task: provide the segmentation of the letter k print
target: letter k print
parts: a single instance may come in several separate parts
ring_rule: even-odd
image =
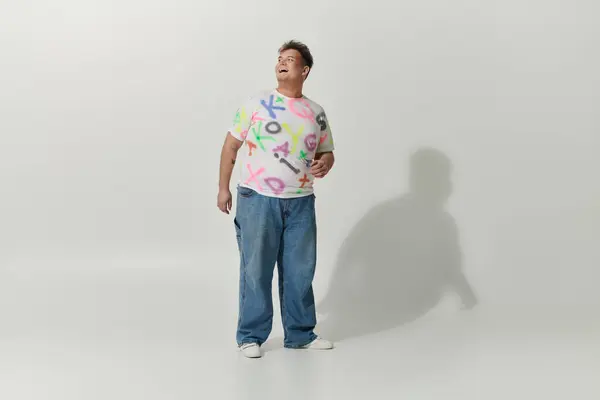
[[[263,100],[261,100],[261,104],[267,109],[271,118],[276,119],[277,117],[274,111],[274,110],[278,110],[285,111],[286,109],[285,107],[279,106],[274,105],[274,95],[270,95],[269,105]]]

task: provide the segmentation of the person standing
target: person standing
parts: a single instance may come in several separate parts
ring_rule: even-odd
[[[217,207],[227,215],[232,211],[231,176],[240,150],[241,169],[237,190],[234,224],[240,257],[239,310],[236,338],[237,345],[247,358],[261,358],[260,348],[271,333],[273,317],[272,282],[275,265],[278,269],[280,310],[284,331],[284,348],[329,350],[334,344],[315,334],[316,312],[312,283],[315,273],[317,254],[317,231],[313,181],[326,176],[334,165],[334,140],[324,108],[303,94],[303,85],[312,69],[314,61],[309,48],[301,42],[290,40],[279,48],[275,72],[278,84],[276,89],[261,91],[251,96],[238,108],[233,124],[227,133],[221,152]]]

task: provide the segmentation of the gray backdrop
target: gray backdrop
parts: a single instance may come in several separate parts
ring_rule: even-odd
[[[315,287],[323,329],[335,337],[357,336],[411,322],[448,300],[475,297],[481,312],[527,318],[597,318],[600,305],[600,178],[600,78],[598,2],[582,0],[369,2],[362,5],[308,0],[300,4],[277,1],[152,1],[0,0],[0,292],[3,334],[15,337],[37,333],[101,335],[135,331],[195,340],[200,335],[232,345],[237,301],[237,257],[232,219],[216,209],[219,154],[224,136],[241,101],[254,91],[273,87],[277,48],[291,37],[307,42],[316,60],[304,92],[326,108],[336,140],[337,164],[328,177],[316,185],[319,232],[319,263]]]

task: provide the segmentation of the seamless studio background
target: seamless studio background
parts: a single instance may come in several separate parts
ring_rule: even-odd
[[[253,398],[264,384],[292,385],[294,395],[327,398],[373,393],[360,371],[382,369],[372,383],[383,393],[409,394],[425,399],[444,393],[461,398],[504,398],[516,388],[523,394],[563,394],[583,399],[599,391],[590,378],[598,367],[600,232],[600,102],[599,4],[583,0],[369,2],[364,4],[340,2],[217,1],[0,1],[0,368],[2,397],[14,399],[45,398],[190,398],[215,391],[223,398]],[[219,149],[239,104],[252,92],[275,86],[274,67],[279,46],[292,37],[309,44],[316,62],[304,92],[325,107],[336,139],[336,164],[330,175],[316,184],[320,260],[315,284],[321,333],[339,341],[337,350],[318,359],[282,351],[280,318],[277,313],[262,370],[250,369],[235,354],[234,333],[237,315],[238,260],[232,217],[216,209]],[[315,381],[311,390],[290,378],[299,373]],[[342,367],[352,360],[353,371]]]

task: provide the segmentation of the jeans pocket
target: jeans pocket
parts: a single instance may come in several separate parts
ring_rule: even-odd
[[[235,223],[234,224],[236,240],[238,247],[238,249],[241,253],[241,228],[238,220],[235,216],[233,221]]]
[[[238,186],[238,192],[240,196],[244,198],[248,198],[254,195],[256,192],[252,189],[246,187],[240,186]]]

